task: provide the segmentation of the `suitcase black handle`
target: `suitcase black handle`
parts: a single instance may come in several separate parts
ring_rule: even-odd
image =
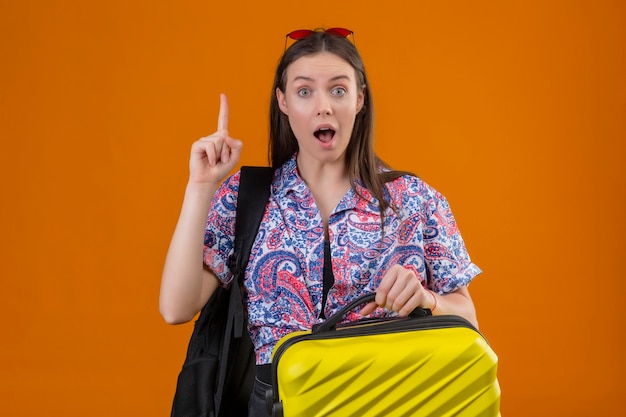
[[[335,330],[338,323],[343,320],[345,315],[357,307],[361,305],[375,300],[376,293],[368,293],[361,296],[349,303],[322,323],[314,325],[311,332],[314,334],[327,331]],[[431,309],[427,309],[418,307],[408,315],[413,318],[419,317],[432,316]]]

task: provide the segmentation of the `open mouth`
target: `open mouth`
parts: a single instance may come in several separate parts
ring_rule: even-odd
[[[314,136],[319,140],[324,143],[326,143],[330,142],[333,138],[335,134],[335,131],[329,128],[320,128],[320,129],[314,132]]]

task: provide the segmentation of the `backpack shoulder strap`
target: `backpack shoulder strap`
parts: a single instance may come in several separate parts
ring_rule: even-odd
[[[229,266],[234,277],[231,287],[231,294],[229,308],[229,319],[232,315],[234,322],[234,337],[240,338],[244,330],[244,311],[240,287],[243,283],[245,270],[250,256],[252,246],[255,239],[271,192],[270,187],[274,170],[269,167],[243,166],[241,171],[237,202],[235,229],[234,251],[229,260]]]
[[[226,327],[218,371],[218,380],[215,398],[216,406],[216,415],[219,415],[222,399],[227,394],[224,390],[229,373],[228,366],[233,363],[228,357],[232,350],[237,351],[237,347],[232,347],[233,339],[241,340],[244,335],[246,325],[241,286],[243,282],[245,270],[250,256],[252,246],[255,239],[271,192],[270,187],[273,177],[274,169],[270,167],[259,167],[245,166],[241,168],[240,181],[237,200],[234,251],[229,261],[229,266],[234,276],[231,286]],[[234,345],[241,345],[236,341]]]
[[[248,262],[252,246],[258,231],[270,193],[270,187],[273,177],[274,169],[270,167],[246,166],[241,168],[240,181],[237,202],[237,207],[235,229],[235,239],[233,256],[229,261],[229,265],[235,277],[242,280],[244,271]]]

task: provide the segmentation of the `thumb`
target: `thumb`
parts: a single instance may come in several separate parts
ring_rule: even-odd
[[[241,140],[235,139],[229,136],[226,139],[226,143],[230,149],[231,153],[230,158],[236,160],[238,160],[240,156],[242,148],[243,148],[243,143]]]

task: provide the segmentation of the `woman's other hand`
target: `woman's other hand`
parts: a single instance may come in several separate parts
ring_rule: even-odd
[[[376,297],[375,301],[368,304],[360,311],[363,316],[371,314],[378,306],[397,312],[401,316],[408,316],[416,307],[432,308],[435,304],[434,300],[434,295],[423,287],[419,278],[413,269],[406,268],[400,265],[396,264],[389,269],[383,277],[379,286],[376,291]]]
[[[401,316],[408,316],[416,307],[429,308],[433,314],[446,314],[457,315],[465,318],[478,329],[478,323],[475,308],[467,286],[461,286],[449,293],[441,295],[427,289],[422,285],[422,281],[414,270],[396,264],[390,268],[383,277],[377,290],[375,301],[367,304],[361,311],[362,316],[370,315],[379,306],[396,312]]]

